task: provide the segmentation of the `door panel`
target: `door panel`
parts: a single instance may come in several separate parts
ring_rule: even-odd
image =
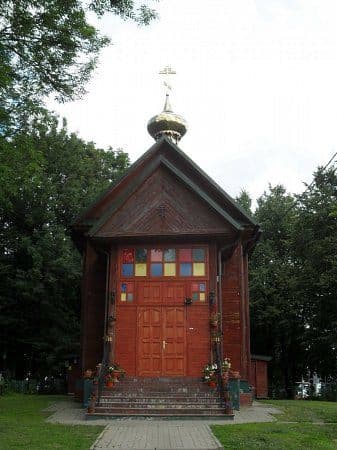
[[[170,305],[175,304],[184,305],[185,297],[186,299],[185,287],[185,283],[180,283],[172,282],[173,281],[169,282],[163,283],[163,304],[166,305]]]
[[[154,305],[158,306],[162,303],[161,288],[161,283],[149,282],[146,282],[142,283],[138,283],[138,302],[143,305]]]
[[[185,311],[183,307],[138,307],[138,374],[145,376],[177,376],[185,374],[185,349],[186,345],[185,330]]]
[[[163,354],[163,374],[174,376],[184,375],[185,371],[185,349],[186,345],[185,338],[185,311],[184,307],[167,307],[162,309],[163,313],[163,339],[164,343]]]
[[[139,375],[144,375],[153,376],[160,375],[162,370],[162,333],[161,312],[161,308],[147,307],[142,308],[138,308],[138,338],[139,342],[138,349],[138,369]]]

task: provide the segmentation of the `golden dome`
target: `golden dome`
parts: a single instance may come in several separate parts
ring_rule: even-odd
[[[177,114],[173,113],[169,100],[169,95],[167,92],[164,108],[162,112],[156,115],[149,120],[147,127],[149,133],[156,141],[163,136],[168,136],[176,145],[180,140],[183,135],[184,136],[187,130],[187,123],[184,118]]]

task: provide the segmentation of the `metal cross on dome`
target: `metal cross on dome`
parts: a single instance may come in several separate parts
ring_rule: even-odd
[[[159,74],[165,76],[164,82],[163,83],[165,87],[166,85],[167,91],[172,90],[172,87],[169,81],[170,77],[171,76],[176,74],[176,71],[169,66],[165,66],[162,70],[159,71]]]

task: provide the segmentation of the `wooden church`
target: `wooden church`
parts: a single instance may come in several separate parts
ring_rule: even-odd
[[[147,130],[155,140],[155,144],[131,166],[126,173],[77,219],[73,227],[74,238],[83,255],[84,267],[82,292],[81,365],[83,370],[94,367],[103,360],[110,364],[118,363],[126,372],[126,380],[119,383],[118,389],[135,390],[135,385],[158,384],[161,380],[174,386],[194,385],[201,379],[206,363],[220,363],[225,358],[230,358],[232,370],[240,374],[241,382],[251,382],[251,365],[248,286],[248,257],[259,236],[259,227],[216,183],[177,146],[187,127],[185,120],[173,112],[167,95],[164,110],[149,121]]]

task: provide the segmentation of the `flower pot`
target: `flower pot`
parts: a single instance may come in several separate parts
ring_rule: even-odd
[[[87,411],[89,413],[94,413],[95,412],[95,408],[92,406],[88,406]]]
[[[217,383],[215,383],[217,382],[213,380],[209,380],[208,383],[209,387],[214,388],[216,388]]]
[[[106,383],[106,387],[109,388],[113,388],[114,383],[113,380],[107,380]]]

